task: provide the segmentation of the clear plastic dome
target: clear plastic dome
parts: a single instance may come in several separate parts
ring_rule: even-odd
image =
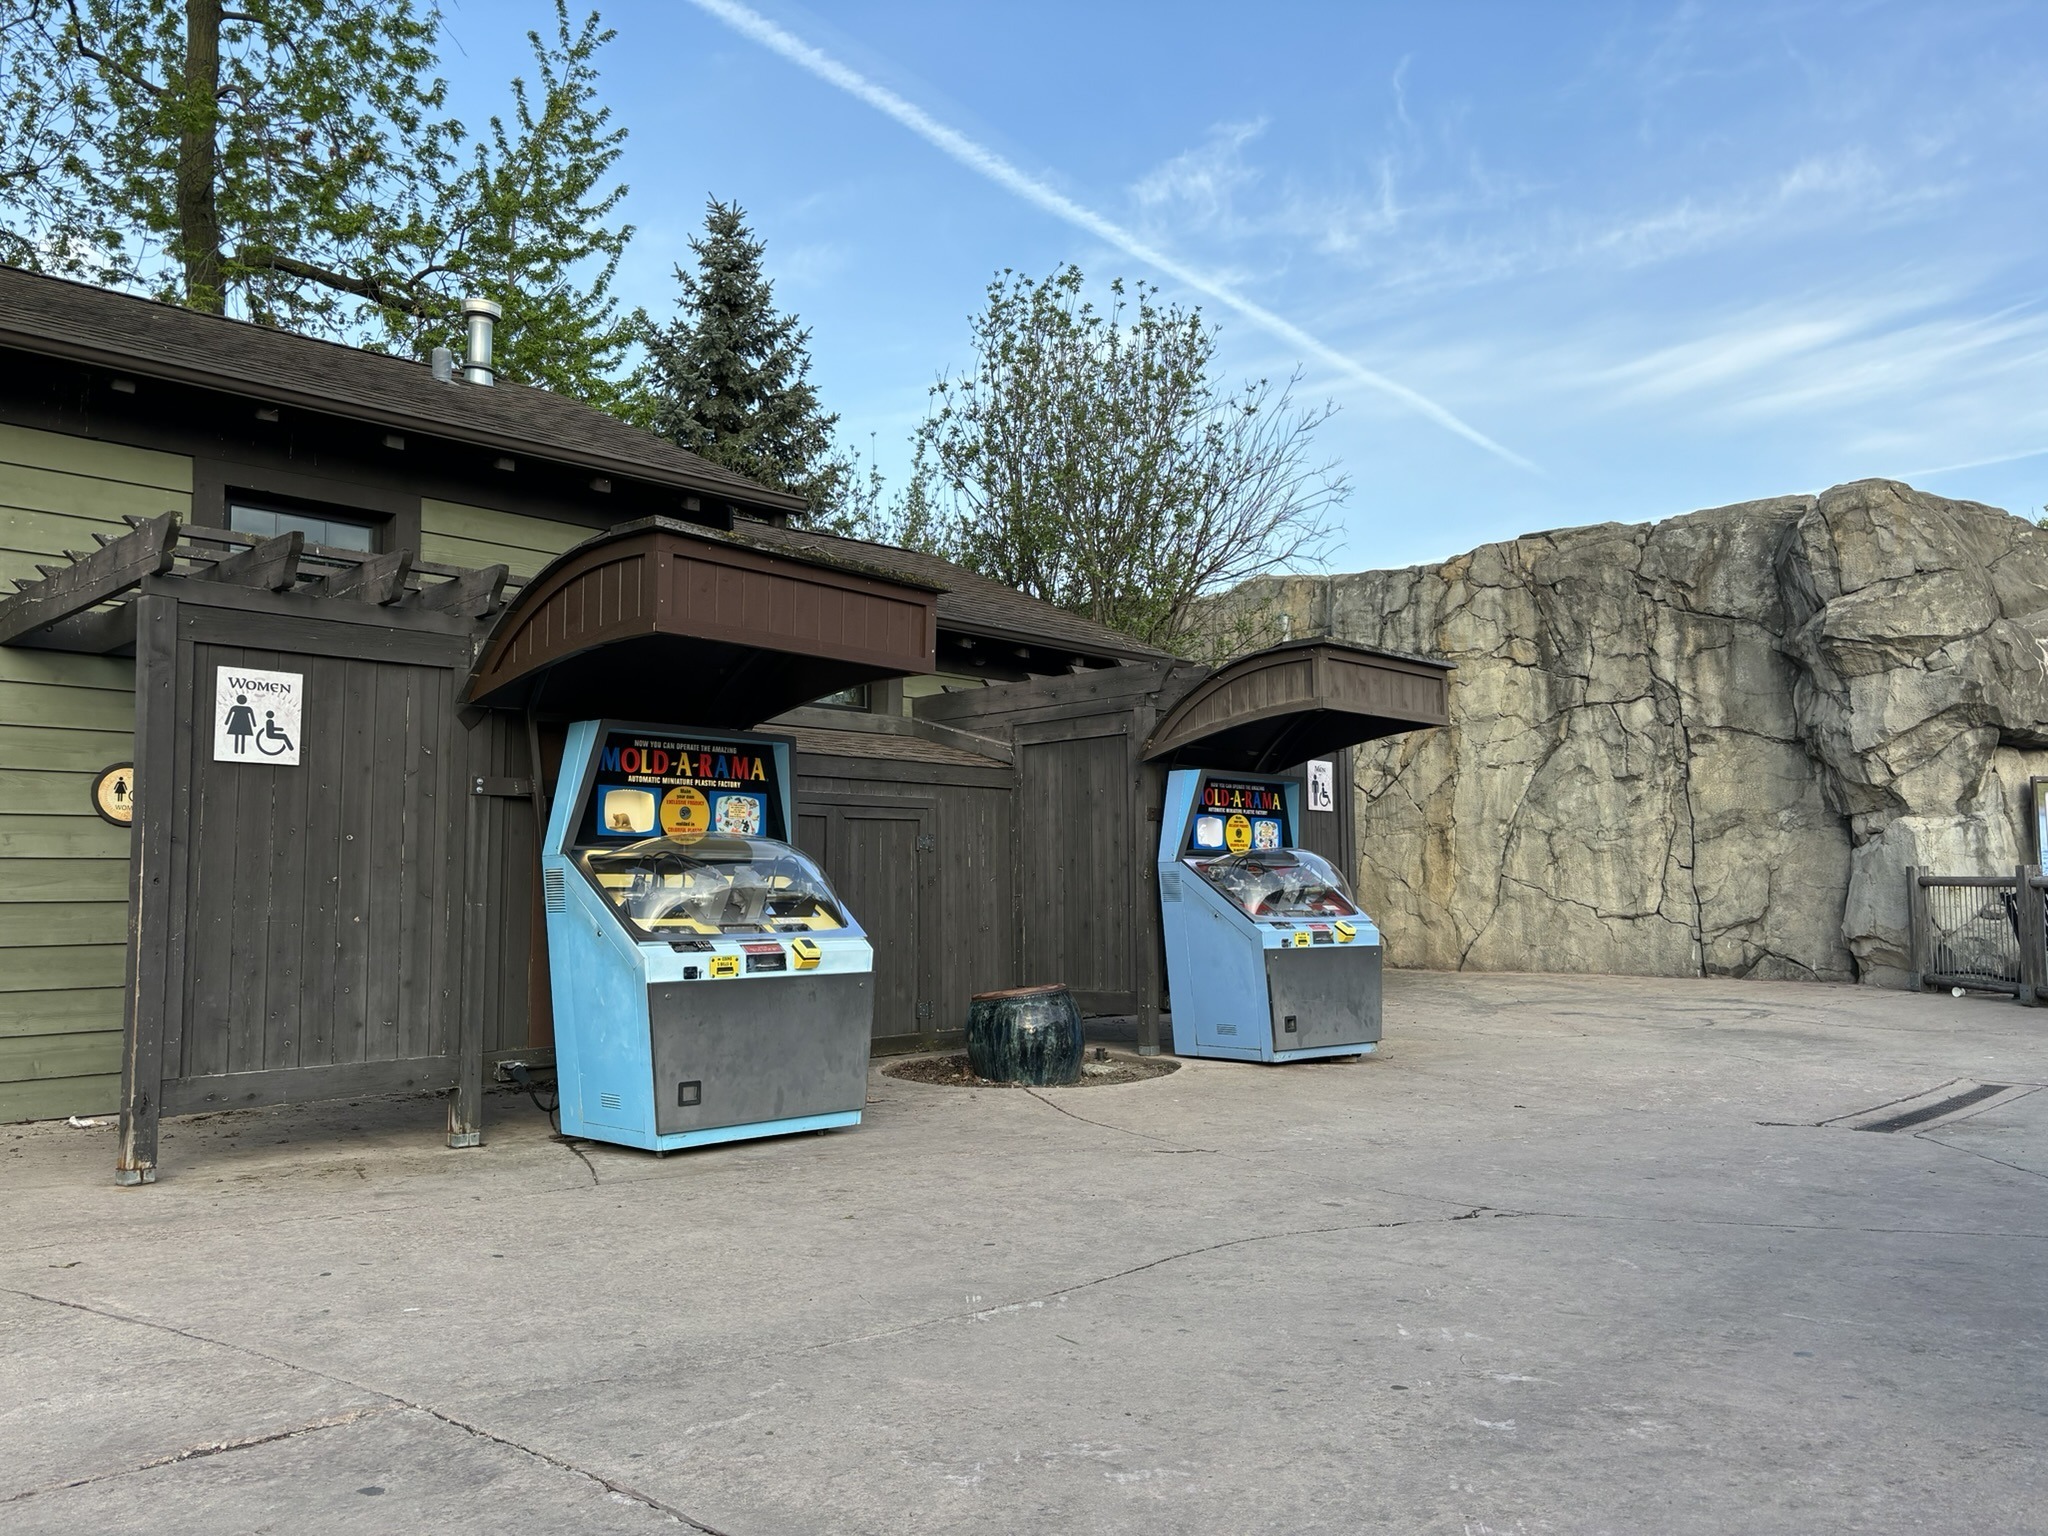
[[[1187,860],[1208,882],[1254,919],[1313,918],[1347,918],[1358,914],[1344,877],[1326,859],[1306,849],[1283,848],[1206,859],[1192,858]]]
[[[766,838],[707,836],[690,842],[670,837],[649,838],[614,850],[589,850],[579,860],[619,913],[639,928],[660,934],[704,934],[835,930],[848,926],[844,910],[821,871],[805,854],[786,843]]]

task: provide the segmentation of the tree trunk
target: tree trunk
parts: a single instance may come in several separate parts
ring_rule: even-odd
[[[224,309],[222,240],[216,201],[218,166],[218,96],[223,0],[186,0],[186,52],[179,103],[182,116],[176,186],[179,253],[184,268],[187,306],[217,314]]]

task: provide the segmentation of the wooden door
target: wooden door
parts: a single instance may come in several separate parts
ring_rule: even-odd
[[[840,898],[869,937],[874,953],[873,1049],[882,1053],[935,1047],[938,1022],[933,1009],[932,870],[931,810],[923,805],[815,804],[798,813],[798,845],[820,863]]]
[[[215,668],[291,670],[317,705],[304,722],[301,761],[291,768],[213,760],[211,730],[191,732],[180,1047],[175,1076],[185,1080],[453,1056],[455,959],[448,941],[463,826],[448,737],[457,675],[447,668],[203,644],[192,647],[193,704],[201,720],[212,713]]]
[[[1132,774],[1128,733],[1070,735],[1062,739],[1020,740],[1017,749],[1018,785],[1014,818],[1019,895],[1019,985],[1066,984],[1089,1011],[1134,1007],[1140,981],[1132,944]]]

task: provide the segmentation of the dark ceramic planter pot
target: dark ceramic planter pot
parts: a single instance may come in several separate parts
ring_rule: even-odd
[[[971,1000],[965,1036],[971,1068],[981,1078],[1043,1086],[1069,1085],[1078,1082],[1082,1076],[1083,1036],[1082,1016],[1067,986],[1057,985],[1013,989],[977,995]]]

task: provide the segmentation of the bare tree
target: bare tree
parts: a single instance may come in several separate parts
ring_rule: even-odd
[[[934,386],[932,411],[918,433],[912,482],[886,533],[945,553],[977,572],[1166,648],[1194,646],[1198,600],[1253,576],[1320,558],[1332,513],[1348,494],[1348,480],[1312,453],[1314,433],[1335,407],[1297,408],[1292,388],[1260,379],[1229,390],[1216,375],[1216,332],[1194,308],[1159,304],[1157,288],[1113,282],[1106,312],[1086,302],[1081,271],[1070,266],[1041,281],[1007,270],[989,285],[987,306],[972,322],[976,367]]]

